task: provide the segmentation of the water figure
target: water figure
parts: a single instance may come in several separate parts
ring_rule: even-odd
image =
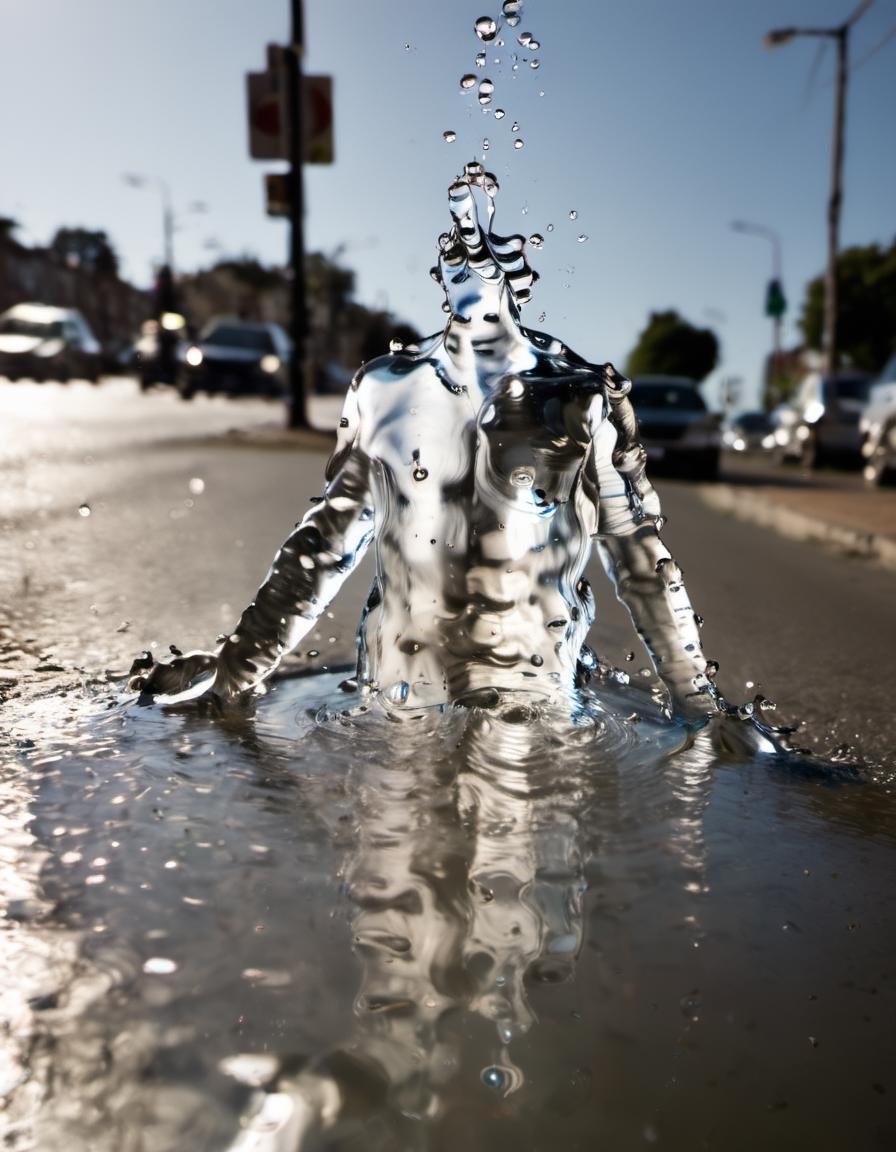
[[[358,632],[358,688],[397,712],[448,703],[479,703],[511,691],[546,699],[573,699],[598,663],[584,641],[594,617],[594,597],[584,573],[593,540],[668,693],[667,714],[697,724],[715,712],[737,715],[718,693],[701,647],[698,623],[678,568],[661,538],[660,502],[645,473],[645,458],[626,379],[610,364],[590,364],[553,337],[521,327],[519,307],[529,299],[535,275],[526,260],[523,236],[500,237],[491,229],[497,181],[476,162],[448,189],[452,229],[440,237],[436,277],[444,287],[449,318],[445,330],[416,346],[392,352],[363,366],[350,384],[322,496],[282,545],[255,599],[217,651],[189,653],[139,670],[132,683],[146,697],[170,704],[206,694],[227,702],[258,692],[284,656],[301,643],[371,544],[376,552],[376,574]],[[769,746],[768,728],[744,716],[755,746]],[[480,202],[488,214],[488,228],[481,224]]]

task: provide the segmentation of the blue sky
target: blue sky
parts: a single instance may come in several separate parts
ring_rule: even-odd
[[[521,25],[504,31],[505,49],[490,48],[485,70],[474,68],[476,16],[499,13],[499,0],[306,0],[306,70],[332,73],[336,87],[336,164],[307,170],[308,246],[330,252],[341,246],[358,275],[358,297],[369,304],[386,305],[427,332],[441,327],[440,296],[428,276],[437,235],[446,227],[445,191],[454,174],[490,140],[487,163],[501,182],[496,230],[543,233],[546,245],[532,256],[542,278],[524,319],[554,333],[590,359],[623,362],[650,310],[677,306],[690,320],[715,326],[724,346],[721,373],[743,376],[749,398],[771,337],[761,306],[771,260],[767,244],[730,232],[731,219],[746,218],[776,227],[783,234],[789,339],[806,280],[823,268],[833,94],[831,50],[807,91],[815,41],[802,40],[770,52],[760,46],[763,32],[780,24],[835,24],[849,12],[853,0],[551,0],[525,0]],[[286,226],[263,215],[263,165],[247,158],[243,74],[263,67],[266,43],[284,40],[288,30],[288,0],[0,0],[0,93],[5,111],[0,213],[18,217],[26,240],[42,243],[62,223],[107,228],[134,280],[146,283],[162,246],[157,196],[125,187],[119,174],[131,170],[167,178],[182,216],[176,255],[182,269],[210,263],[209,237],[227,253],[284,259]],[[889,242],[896,233],[896,38],[853,73],[849,105],[843,243]],[[854,31],[854,59],[860,59],[896,22],[896,0],[878,0]],[[488,114],[457,83],[465,71],[492,78],[497,90]],[[525,30],[541,43],[535,54],[510,42]],[[209,203],[204,217],[182,211],[196,199]],[[525,147],[512,149],[514,120]],[[458,132],[453,145],[442,141],[445,128]],[[511,48],[518,50],[520,68],[512,71]]]

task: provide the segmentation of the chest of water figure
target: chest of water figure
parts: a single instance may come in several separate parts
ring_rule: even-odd
[[[477,407],[466,397],[453,398],[462,402],[422,412],[411,408],[403,421],[391,421],[377,438],[375,453],[402,491],[421,500],[428,496],[452,503],[472,501],[489,503],[509,502],[541,512],[569,499],[588,449],[581,406],[559,397],[543,397],[517,389],[515,394],[509,387],[492,394]]]

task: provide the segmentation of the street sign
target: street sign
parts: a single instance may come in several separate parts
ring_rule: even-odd
[[[247,74],[248,117],[249,129],[249,149],[251,158],[262,160],[289,160],[288,146],[286,89],[284,72],[279,68],[265,72]]]
[[[787,308],[787,304],[781,283],[776,277],[769,281],[766,297],[765,308],[765,314],[771,318],[780,319],[785,313]]]
[[[264,177],[265,185],[266,209],[268,215],[274,217],[289,217],[290,210],[289,173],[266,173]]]
[[[333,114],[333,92],[332,77],[328,75],[304,75],[302,83],[303,139],[303,159],[305,164],[332,164],[334,159]]]

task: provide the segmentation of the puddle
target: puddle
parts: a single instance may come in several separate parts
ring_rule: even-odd
[[[107,1150],[465,1147],[469,1149],[666,1146],[884,1147],[892,1138],[892,919],[896,810],[887,788],[807,758],[735,760],[716,750],[707,732],[689,749],[643,694],[632,722],[633,689],[591,697],[575,721],[539,706],[433,709],[400,724],[383,714],[349,715],[357,699],[338,690],[344,673],[278,683],[252,720],[118,705],[77,718],[58,700],[22,723],[2,777],[3,873],[8,905],[0,939],[5,1029],[0,1042],[7,1148]]]

